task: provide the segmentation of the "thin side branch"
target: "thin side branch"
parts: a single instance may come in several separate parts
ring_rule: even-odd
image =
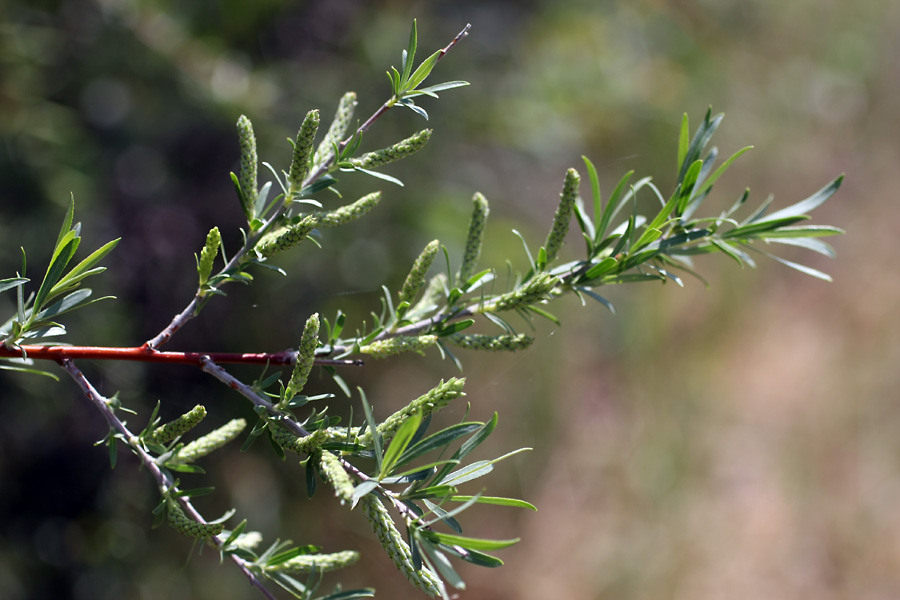
[[[138,457],[143,465],[155,480],[161,491],[177,491],[172,480],[160,469],[153,457],[138,444],[131,441],[137,438],[115,414],[110,407],[110,400],[102,396],[69,358],[63,358],[58,361],[61,366],[72,378],[81,389],[88,400],[98,409],[112,429],[121,435],[129,447]],[[230,558],[247,578],[252,586],[256,588],[269,600],[278,600],[251,570],[247,562],[232,553]],[[202,523],[206,522],[202,516],[193,506],[188,498],[184,496],[173,497],[181,506],[184,511],[194,519]],[[208,540],[222,550],[223,542],[214,536]]]

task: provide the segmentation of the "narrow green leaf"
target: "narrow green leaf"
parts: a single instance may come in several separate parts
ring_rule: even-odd
[[[503,540],[494,540],[468,537],[443,533],[427,530],[420,530],[420,534],[426,539],[435,542],[451,545],[457,545],[467,549],[482,550],[495,550],[505,548],[511,546],[520,541],[519,538]]]
[[[65,236],[70,233],[72,226],[74,215],[74,194],[70,194],[70,202],[62,225],[60,229],[56,243],[54,248],[59,248],[61,245]]]
[[[402,57],[402,68],[403,72],[400,80],[401,84],[406,84],[411,75],[417,48],[417,22],[415,18],[412,24],[408,46]]]
[[[29,281],[29,278],[19,277],[9,278],[0,280],[0,292],[2,292],[15,287],[20,286]]]
[[[436,549],[429,540],[420,538],[418,541],[419,545],[427,556],[430,562],[447,582],[455,588],[461,590],[465,590],[465,583],[459,575],[453,568],[448,558],[441,552]]]
[[[458,438],[473,432],[481,428],[485,424],[481,423],[461,423],[446,428],[427,437],[414,445],[409,447],[397,461],[397,466],[404,464],[417,458],[431,451],[443,448]]]
[[[620,206],[620,199],[627,188],[627,184],[634,172],[633,170],[628,172],[619,180],[602,213],[599,223],[596,228],[597,237],[595,240],[595,244],[599,242],[604,236],[607,229],[612,219]]]
[[[802,217],[821,205],[831,197],[841,186],[844,176],[843,174],[809,197],[797,203],[770,214],[765,221],[775,221],[790,217]]]
[[[677,162],[677,171],[681,172],[689,146],[689,118],[687,113],[684,112],[681,125],[678,147]]]
[[[466,502],[474,499],[477,503],[494,505],[507,506],[522,508],[527,508],[531,510],[538,511],[535,506],[523,500],[502,497],[480,496],[458,495],[453,495],[448,498],[451,501],[459,501]]]
[[[441,54],[441,50],[438,50],[422,62],[416,70],[410,75],[409,79],[406,83],[406,90],[413,90],[426,79],[433,69],[437,62],[437,61]]]
[[[384,455],[381,465],[379,478],[383,478],[390,474],[400,457],[408,447],[422,420],[422,416],[419,411],[406,420],[396,432]]]

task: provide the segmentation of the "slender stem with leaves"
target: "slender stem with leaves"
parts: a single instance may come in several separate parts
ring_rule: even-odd
[[[399,105],[426,119],[429,114],[414,100],[468,84],[459,80],[422,87],[440,60],[468,34],[468,25],[450,42],[415,66],[418,39],[415,21],[399,67],[389,69],[390,97],[363,124],[352,127],[356,96],[350,91],[341,98],[332,123],[317,145],[320,111],[308,111],[290,148],[290,168],[280,171],[258,159],[252,123],[243,115],[238,122],[242,169],[230,177],[246,221],[241,248],[226,256],[219,227],[213,227],[195,260],[199,287],[188,303],[154,338],[131,348],[54,345],[48,338],[66,333],[57,317],[95,302],[81,282],[105,269],[97,265],[119,242],[112,240],[69,269],[81,239],[71,201],[42,280],[30,294],[24,249],[20,272],[0,281],[0,290],[16,293],[16,312],[0,327],[2,368],[48,374],[34,366],[36,360],[57,361],[107,423],[110,431],[98,444],[106,445],[112,466],[123,445],[151,476],[161,495],[154,517],[227,557],[266,598],[274,598],[272,583],[298,598],[311,599],[322,589],[324,574],[356,563],[360,555],[351,549],[324,554],[316,547],[279,539],[261,550],[262,537],[243,520],[229,527],[234,510],[215,520],[204,519],[191,502],[213,488],[182,489],[177,474],[203,472],[197,461],[241,436],[248,423],[239,417],[196,439],[189,440],[191,429],[207,415],[201,404],[171,422],[160,423],[157,405],[138,434],[120,416],[130,412],[118,395],[103,397],[75,364],[76,360],[130,360],[194,365],[249,401],[255,417],[242,449],[266,437],[277,456],[299,455],[309,496],[324,482],[347,509],[362,511],[391,561],[411,584],[429,596],[449,598],[448,588],[466,588],[455,559],[484,567],[499,567],[503,562],[491,553],[516,543],[518,539],[486,539],[464,534],[461,514],[476,504],[535,509],[523,500],[492,496],[467,484],[490,473],[495,465],[529,448],[520,448],[491,459],[469,459],[499,424],[496,412],[488,421],[467,420],[431,431],[434,414],[464,396],[465,379],[454,377],[440,381],[391,415],[378,415],[361,387],[353,392],[341,373],[374,360],[433,348],[462,368],[452,348],[517,352],[535,341],[516,327],[539,316],[560,324],[546,305],[569,294],[613,307],[597,290],[608,285],[650,281],[683,283],[680,273],[694,274],[693,255],[721,252],[741,265],[755,266],[754,255],[765,255],[812,276],[828,279],[822,272],[780,258],[760,246],[786,244],[833,256],[833,250],[820,238],[842,232],[834,227],[802,223],[840,187],[840,177],[799,203],[769,213],[771,198],[745,216],[737,216],[749,200],[745,191],[728,210],[698,217],[719,176],[748,148],[740,150],[717,167],[718,150],[708,144],[723,118],[708,111],[692,137],[687,116],[683,117],[678,151],[675,189],[666,196],[646,177],[634,181],[632,172],[625,174],[604,201],[595,165],[583,157],[589,192],[582,197],[582,173],[573,167],[565,173],[559,203],[543,243],[530,246],[520,233],[528,268],[501,278],[496,269],[479,265],[489,211],[488,200],[477,192],[459,266],[437,239],[425,246],[398,290],[385,289],[379,313],[350,332],[348,315],[340,311],[332,320],[311,313],[298,337],[298,349],[267,353],[180,352],[159,350],[230,283],[251,284],[257,267],[286,273],[268,262],[272,256],[301,246],[315,233],[327,244],[329,228],[347,226],[377,207],[382,195],[377,190],[343,206],[330,206],[321,193],[338,189],[338,173],[360,173],[403,185],[379,168],[413,154],[430,140],[431,130],[424,129],[388,147],[361,153],[364,135],[387,110]],[[357,422],[342,423],[320,403],[338,394],[305,395],[306,384],[315,367],[324,370],[349,401],[358,396]],[[264,364],[277,370],[248,384],[222,366],[231,363]],[[562,260],[573,218],[584,242],[584,256],[576,260]],[[372,596],[373,589],[337,590],[320,597],[337,600]],[[264,165],[273,178],[259,187],[259,164]],[[470,333],[479,320],[485,333]]]

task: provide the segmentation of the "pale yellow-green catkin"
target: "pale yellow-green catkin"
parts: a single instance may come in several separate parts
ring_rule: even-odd
[[[224,525],[220,523],[215,524],[198,522],[188,517],[177,502],[173,500],[168,502],[167,511],[167,518],[170,525],[178,531],[187,536],[195,538],[206,538],[217,535],[224,529]]]
[[[221,243],[221,235],[218,227],[213,227],[208,234],[204,248],[201,251],[198,261],[198,268],[199,284],[202,285],[209,279],[214,261]]]
[[[558,285],[560,281],[558,277],[547,274],[541,274],[517,289],[497,297],[476,308],[475,311],[483,313],[490,312],[498,312],[512,310],[530,305],[545,299],[549,292]]]
[[[251,122],[246,116],[241,115],[237,123],[241,154],[239,183],[247,204],[243,208],[248,215],[256,200],[258,192],[258,161],[256,139]]]
[[[351,159],[350,163],[355,166],[366,169],[373,169],[409,156],[420,150],[427,143],[433,130],[425,129],[389,147],[364,154],[357,158]]]
[[[440,596],[444,585],[437,576],[429,570],[425,568],[416,571],[412,562],[411,551],[403,537],[397,529],[387,510],[377,496],[372,493],[363,498],[361,502],[368,521],[382,546],[395,565],[414,587],[421,590],[432,597]]]
[[[577,197],[580,180],[580,175],[575,169],[569,168],[566,174],[563,189],[560,195],[560,201],[555,214],[552,226],[547,238],[545,245],[548,262],[554,260],[562,246],[568,230]]]
[[[313,554],[301,555],[279,564],[265,569],[269,571],[283,572],[294,575],[307,575],[314,572],[324,573],[334,571],[354,564],[358,561],[360,554],[355,551],[343,551],[329,554]]]
[[[243,431],[247,424],[243,418],[237,418],[232,420],[208,434],[201,437],[182,447],[175,456],[175,460],[185,463],[190,462],[207,455],[212,452],[222,447],[236,438]]]
[[[468,349],[494,351],[516,351],[527,348],[534,342],[534,338],[525,334],[509,335],[501,335],[495,336],[480,334],[453,334],[444,338],[447,342],[460,347]]]
[[[314,363],[316,349],[318,345],[318,336],[320,325],[319,316],[317,312],[308,318],[305,324],[291,377],[287,386],[285,397],[290,398],[300,392],[305,386]]]
[[[439,240],[432,240],[422,251],[415,261],[399,293],[399,301],[411,303],[419,293],[423,286],[425,281],[425,277],[434,260],[440,245]]]
[[[317,226],[323,228],[330,228],[344,225],[361,217],[374,208],[381,201],[381,191],[371,193],[350,204],[331,211],[324,211],[313,213],[317,220]]]
[[[277,443],[286,450],[299,454],[309,454],[319,449],[323,443],[329,440],[330,435],[327,429],[319,429],[304,437],[299,437],[295,435],[283,428],[270,424],[269,428],[273,439]]]
[[[377,430],[386,442],[391,439],[396,432],[412,415],[419,413],[424,417],[441,409],[454,399],[464,395],[462,391],[465,382],[465,378],[451,378],[445,382],[441,381],[436,387],[411,402],[405,407],[394,413],[377,426]],[[372,443],[372,433],[368,429],[357,438],[359,443],[365,445]]]
[[[489,213],[489,207],[487,199],[480,193],[476,193],[473,197],[473,211],[470,222],[464,256],[457,279],[460,286],[474,274],[481,251],[484,231]]]
[[[355,92],[346,92],[340,101],[336,113],[327,133],[315,152],[314,164],[322,164],[329,157],[333,155],[333,150],[334,146],[340,143],[347,135],[352,123],[352,119],[357,102],[357,97]]]
[[[249,532],[245,532],[239,535],[236,539],[232,541],[230,546],[247,550],[254,550],[263,540],[262,534],[254,530]]]
[[[304,180],[309,173],[311,159],[313,151],[313,143],[320,121],[320,114],[318,110],[311,110],[307,114],[299,130],[294,146],[293,157],[288,176],[288,187],[289,191],[287,200],[301,191]]]
[[[193,409],[174,420],[156,428],[149,435],[147,439],[150,443],[166,444],[185,433],[201,422],[207,413],[206,409],[201,405],[196,405]]]
[[[344,468],[339,458],[329,451],[323,450],[319,456],[319,462],[320,468],[326,479],[335,491],[335,495],[340,499],[342,504],[351,500],[355,487],[351,478]]]
[[[298,223],[282,227],[268,233],[262,237],[256,245],[256,248],[261,255],[266,258],[270,257],[275,254],[286,250],[298,244],[306,238],[310,231],[315,228],[317,221],[316,217],[312,215],[307,215],[301,219]]]
[[[401,336],[373,342],[360,348],[361,353],[370,355],[374,358],[383,358],[409,352],[415,352],[420,354],[424,354],[424,350],[433,346],[437,343],[437,336],[433,335],[422,335],[420,336]]]

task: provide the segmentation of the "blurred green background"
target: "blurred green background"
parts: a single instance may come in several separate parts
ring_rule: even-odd
[[[836,260],[780,249],[780,254],[832,273],[831,285],[770,262],[742,271],[726,257],[709,257],[698,264],[712,287],[687,279],[685,288],[645,284],[607,290],[619,314],[569,299],[556,305],[563,329],[538,324],[536,348],[526,353],[493,357],[463,354],[473,417],[502,419],[481,459],[527,444],[536,450],[510,460],[491,476],[490,493],[520,496],[540,506],[536,514],[486,506],[466,513],[467,533],[522,538],[499,571],[461,567],[470,600],[561,598],[610,599],[900,598],[900,344],[896,193],[900,185],[900,3],[875,0],[554,2],[550,1],[167,1],[3,1],[0,13],[0,274],[13,275],[25,246],[33,274],[42,269],[72,191],[88,247],[123,236],[94,292],[118,297],[68,318],[73,344],[138,345],[161,329],[188,301],[196,284],[193,257],[213,224],[223,229],[227,249],[239,244],[240,211],[227,175],[239,158],[233,123],[246,113],[255,124],[262,159],[286,169],[289,137],[311,107],[329,116],[344,90],[358,91],[360,117],[375,111],[389,92],[384,70],[397,63],[414,17],[423,50],[439,48],[469,21],[473,32],[438,68],[435,80],[466,79],[473,85],[424,102],[436,134],[420,155],[385,170],[407,182],[403,188],[359,177],[342,180],[346,199],[383,188],[386,199],[370,218],[325,236],[324,249],[307,248],[278,260],[290,277],[260,272],[254,287],[229,289],[171,342],[172,350],[277,351],[295,345],[308,314],[342,309],[359,319],[378,306],[379,285],[398,286],[419,249],[436,236],[459,256],[474,191],[483,191],[492,205],[483,264],[525,263],[514,227],[538,244],[553,213],[565,169],[591,157],[606,191],[630,168],[671,192],[680,114],[698,122],[709,105],[727,115],[716,141],[724,156],[747,144],[755,145],[716,186],[710,212],[726,207],[749,185],[757,203],[773,192],[780,207],[807,196],[844,171],[848,180],[815,221],[844,227]],[[107,430],[70,382],[2,374],[0,412],[0,598],[257,598],[238,572],[207,551],[186,564],[190,542],[168,528],[149,529],[158,493],[128,455],[110,472],[104,449],[91,446]],[[342,578],[349,585],[376,585],[382,598],[418,597],[379,550],[360,515],[338,506],[326,492],[307,502],[302,471],[292,459],[280,464],[261,443],[250,452],[220,451],[206,465],[219,493],[198,504],[211,517],[233,506],[270,540],[280,536],[334,550],[360,548],[365,557]],[[140,429],[158,398],[169,418],[202,401],[209,409],[208,430],[236,413],[252,415],[239,397],[190,368],[88,363],[82,366],[106,395],[115,392],[140,413],[128,423]],[[376,363],[345,377],[365,388],[382,416],[455,372],[451,364],[433,356]],[[374,149],[426,125],[410,112],[391,111],[365,140]],[[576,259],[582,247],[573,233],[563,254]],[[463,406],[448,411],[447,422],[460,418]],[[233,369],[248,381],[259,371]]]

